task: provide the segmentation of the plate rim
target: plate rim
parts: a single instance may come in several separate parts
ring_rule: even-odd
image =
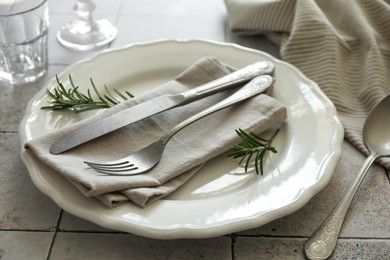
[[[79,217],[90,221],[107,228],[119,230],[136,234],[152,238],[161,238],[165,239],[178,238],[205,238],[235,232],[254,227],[252,221],[249,223],[241,223],[239,228],[226,227],[226,225],[210,227],[206,229],[192,229],[190,226],[177,228],[173,227],[162,230],[140,225],[136,227],[132,226],[124,230],[120,224],[108,221],[91,219],[76,210],[72,212],[62,200],[58,198],[54,199],[52,194],[48,194],[48,191],[44,184],[45,182],[41,175],[31,174],[30,170],[28,166],[30,158],[26,155],[27,151],[23,147],[24,143],[28,138],[24,134],[27,120],[32,111],[32,103],[40,96],[44,90],[42,89],[31,99],[26,107],[25,113],[19,127],[19,138],[21,141],[21,150],[20,154],[23,161],[35,186],[41,191],[47,195],[58,205],[63,209]],[[107,49],[67,66],[60,74],[61,75],[82,63],[90,61],[98,57],[137,46],[157,45],[163,43],[199,43],[208,44],[216,46],[228,46],[246,52],[259,53],[273,61],[286,65],[301,77],[311,84],[311,88],[316,96],[325,102],[328,117],[334,121],[333,124],[336,128],[332,141],[340,144],[332,152],[327,154],[326,163],[327,168],[321,167],[322,171],[330,170],[333,171],[341,154],[341,145],[344,135],[343,128],[340,121],[337,116],[336,108],[330,100],[313,81],[309,79],[299,70],[294,66],[278,59],[267,53],[239,45],[235,43],[216,42],[216,41],[200,39],[162,39],[162,40],[132,43],[125,46],[113,49]],[[281,209],[284,213],[280,216],[272,216],[262,221],[257,220],[258,226],[262,225],[293,212],[304,206],[311,198],[325,187],[328,183],[333,174],[322,174],[324,177],[309,188],[295,201],[286,207]],[[44,86],[47,86],[52,79],[48,79]],[[175,234],[167,234],[167,231],[175,231]]]

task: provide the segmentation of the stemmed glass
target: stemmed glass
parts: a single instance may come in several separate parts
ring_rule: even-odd
[[[60,43],[69,48],[77,50],[89,50],[103,46],[112,41],[117,36],[117,29],[108,21],[104,19],[94,20],[92,17],[92,12],[96,6],[91,0],[77,0],[73,7],[78,17],[78,18],[63,25],[57,33],[57,38]]]

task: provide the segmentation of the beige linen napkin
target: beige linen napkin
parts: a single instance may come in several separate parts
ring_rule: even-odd
[[[260,95],[242,103],[217,112],[196,122],[177,133],[169,142],[158,165],[151,170],[144,174],[129,176],[112,176],[101,174],[87,167],[83,162],[84,160],[100,162],[122,158],[152,143],[182,120],[206,108],[228,96],[231,91],[217,94],[183,106],[169,110],[106,135],[86,144],[58,155],[53,155],[48,152],[51,145],[65,135],[83,126],[140,102],[168,93],[178,93],[193,87],[212,80],[230,72],[229,68],[215,58],[204,58],[189,68],[175,79],[143,95],[118,105],[92,117],[70,126],[53,132],[26,143],[25,147],[33,152],[35,156],[61,174],[72,183],[86,196],[95,196],[107,206],[112,207],[122,202],[130,200],[143,207],[171,193],[188,180],[201,166],[206,161],[230,149],[232,145],[240,142],[234,130],[240,128],[260,133],[285,120],[286,116],[286,110],[284,106],[270,96]]]
[[[345,137],[363,152],[367,153],[362,137],[362,131],[365,120],[370,110],[383,98],[390,93],[390,5],[382,0],[281,0],[251,0],[225,0],[228,11],[230,26],[233,32],[247,34],[263,33],[280,45],[281,57],[286,61],[298,67],[301,71],[318,84],[323,91],[334,103],[345,129]],[[390,162],[386,162],[385,166],[390,167]]]

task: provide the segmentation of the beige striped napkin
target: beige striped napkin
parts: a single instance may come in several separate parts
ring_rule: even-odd
[[[367,153],[362,138],[362,130],[366,117],[373,106],[390,93],[390,8],[389,1],[377,0],[284,0],[225,0],[228,12],[231,30],[236,33],[246,34],[263,33],[280,45],[281,57],[286,61],[298,67],[301,71],[318,84],[323,91],[333,102],[337,108],[340,118],[344,125],[346,138],[363,152]],[[385,166],[390,167],[390,163],[386,161]]]

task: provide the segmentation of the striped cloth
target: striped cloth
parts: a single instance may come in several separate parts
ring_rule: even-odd
[[[365,120],[370,110],[383,98],[390,93],[390,0],[243,0],[225,0],[228,13],[231,30],[236,33],[247,34],[265,34],[272,40],[280,44],[280,50],[282,59],[298,67],[304,74],[317,83],[322,90],[334,103],[345,129],[345,137],[353,143],[358,149],[367,154],[367,150],[363,142],[362,131]],[[390,163],[381,161],[389,168]]]

